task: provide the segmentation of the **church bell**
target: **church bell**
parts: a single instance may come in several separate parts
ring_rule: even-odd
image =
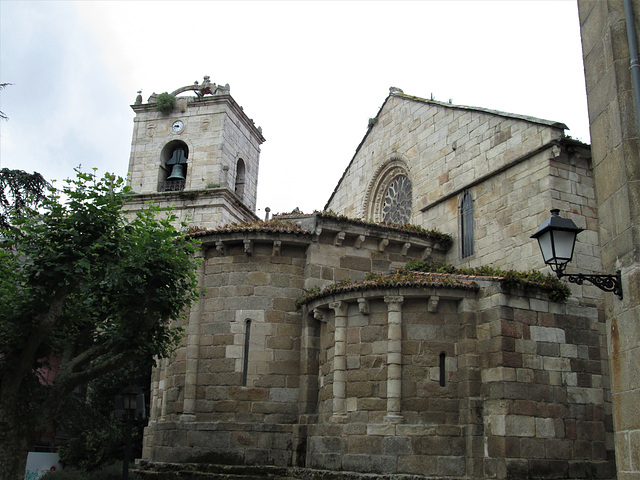
[[[168,180],[185,180],[182,169],[182,165],[178,164],[174,164],[170,175],[167,179]]]

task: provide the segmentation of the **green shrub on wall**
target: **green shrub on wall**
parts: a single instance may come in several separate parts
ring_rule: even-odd
[[[165,115],[171,113],[175,105],[175,97],[167,92],[163,92],[157,96],[156,109]]]

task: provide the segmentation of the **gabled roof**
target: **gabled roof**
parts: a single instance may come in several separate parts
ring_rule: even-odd
[[[379,110],[375,118],[377,120],[385,106],[391,97],[398,97],[411,101],[453,109],[480,112],[502,117],[515,119],[565,130],[569,128],[564,123],[542,119],[535,117],[510,113],[485,108],[460,105],[432,100],[405,94],[398,88],[390,87],[390,93],[386,98]],[[359,151],[373,128],[369,128],[357,148],[352,158],[341,177],[323,209],[328,211],[329,205],[356,157]]]

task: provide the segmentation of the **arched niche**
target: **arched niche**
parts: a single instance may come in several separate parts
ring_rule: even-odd
[[[158,191],[162,192],[167,191],[179,191],[185,189],[186,180],[188,173],[188,166],[189,148],[187,144],[180,140],[173,140],[165,145],[161,152],[160,164],[158,182]]]

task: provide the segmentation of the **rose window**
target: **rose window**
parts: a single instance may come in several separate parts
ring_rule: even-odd
[[[385,195],[382,210],[382,220],[386,223],[403,224],[407,224],[411,218],[412,204],[412,184],[408,177],[404,175],[400,175],[393,180],[389,186]]]

